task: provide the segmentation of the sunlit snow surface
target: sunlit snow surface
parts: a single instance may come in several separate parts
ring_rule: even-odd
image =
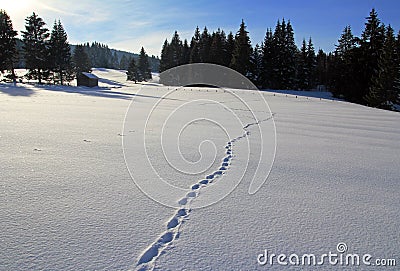
[[[184,214],[155,202],[139,190],[127,169],[122,148],[122,138],[139,132],[132,129],[129,135],[123,133],[123,121],[132,97],[139,107],[151,103],[163,96],[169,90],[154,83],[146,86],[146,96],[142,91],[137,95],[141,85],[125,81],[125,72],[97,68],[94,72],[100,78],[99,89],[68,87],[0,84],[0,270],[121,270],[136,269],[144,253],[161,237],[169,242],[171,235],[162,235],[179,222],[178,238],[166,244],[154,261],[144,268],[158,270],[303,270],[307,267],[257,265],[257,256],[267,249],[270,253],[299,254],[336,252],[337,243],[346,242],[349,253],[370,254],[376,258],[395,258],[400,265],[400,196],[400,114],[329,99],[292,94],[267,92],[263,94],[271,108],[276,126],[277,151],[274,165],[267,181],[255,195],[249,195],[250,176],[246,176],[230,194],[216,204]],[[229,139],[219,137],[215,127],[199,124],[201,131],[186,132],[180,143],[183,155],[189,160],[199,159],[199,142],[208,134],[216,146],[216,162],[210,169],[209,174],[222,167]],[[189,194],[193,186],[208,175],[201,174],[182,180],[163,163],[165,158],[158,146],[157,135],[149,134],[149,156],[159,173],[176,185],[187,189]],[[254,167],[257,161],[248,160],[246,139],[232,143],[232,158],[223,174],[225,179],[236,178],[241,164],[249,162],[249,167]],[[219,92],[199,88],[178,90],[174,95],[179,99],[217,97],[244,120],[247,113]],[[260,111],[267,110],[249,91],[244,96]],[[346,268],[327,265],[320,267],[309,267],[310,271]],[[173,108],[180,102],[172,99],[163,101],[164,108]],[[152,176],[138,168],[138,176],[150,183],[154,180],[145,176]],[[213,112],[215,105],[204,103],[204,111]],[[194,203],[208,197],[206,191],[192,202]],[[241,127],[237,127],[237,137],[244,133]],[[170,195],[180,201],[181,195]],[[138,119],[148,117],[137,115]]]

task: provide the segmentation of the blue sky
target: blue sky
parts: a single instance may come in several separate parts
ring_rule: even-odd
[[[254,0],[242,1],[234,0],[212,1],[208,0],[184,1],[172,1],[116,0],[110,1],[78,0],[0,0],[0,8],[5,9],[11,17],[16,30],[24,30],[24,19],[34,11],[43,18],[50,28],[55,20],[60,19],[67,31],[70,42],[74,44],[95,40],[107,44],[112,48],[136,52],[143,46],[149,54],[159,55],[163,41],[170,38],[175,30],[179,32],[182,38],[190,39],[197,24],[201,29],[206,25],[211,32],[219,27],[227,32],[231,31],[236,32],[242,19],[244,19],[251,37],[253,45],[262,42],[267,28],[274,28],[278,19],[290,19],[295,31],[296,41],[299,45],[302,39],[312,37],[316,48],[320,48],[326,51],[331,51],[345,26],[351,24],[354,35],[359,35],[364,27],[365,18],[373,7],[377,9],[380,19],[386,24],[391,24],[397,33],[400,29],[400,0],[335,0],[304,1],[286,0]]]

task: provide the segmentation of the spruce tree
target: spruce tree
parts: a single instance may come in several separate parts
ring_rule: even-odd
[[[398,92],[395,87],[396,85],[396,78],[398,74],[398,66],[395,60],[397,54],[396,41],[393,28],[389,25],[386,31],[384,44],[378,60],[378,67],[371,79],[371,85],[368,93],[365,98],[366,101],[369,106],[378,107],[384,109],[394,109],[392,106],[398,102]]]
[[[284,27],[284,22],[282,25],[284,33],[284,44],[283,48],[284,48],[283,58],[284,62],[283,75],[283,87],[287,89],[291,89],[295,87],[296,80],[295,76],[296,72],[296,57],[298,50],[294,38],[294,32],[290,20],[286,25],[286,30]]]
[[[26,66],[29,70],[28,74],[28,78],[37,79],[40,85],[42,82],[42,80],[47,78],[49,74],[48,67],[48,60],[49,56],[48,45],[48,39],[50,35],[47,28],[45,27],[46,25],[42,18],[38,17],[34,12],[33,14],[25,19],[25,27],[26,31],[22,31],[23,36],[24,50],[24,55]]]
[[[130,81],[134,81],[135,83],[139,80],[141,79],[141,75],[140,77],[139,74],[137,66],[136,66],[134,58],[131,58],[131,59],[127,72],[126,71],[127,76],[127,80]]]
[[[314,46],[312,42],[312,40],[310,36],[307,47],[307,53],[306,64],[308,72],[307,85],[307,89],[309,90],[314,88],[315,86],[316,78],[316,58]]]
[[[267,29],[262,48],[262,61],[261,80],[261,84],[263,88],[270,88],[272,85],[272,75],[274,67],[274,65],[273,60],[275,55],[274,52],[274,43],[273,38],[272,29]]]
[[[167,39],[166,39],[163,45],[161,53],[161,56],[159,70],[160,73],[165,71],[172,67],[172,63],[171,52],[170,46]]]
[[[251,59],[252,51],[251,42],[246,29],[246,26],[243,20],[238,31],[235,38],[235,45],[232,58],[231,68],[232,68],[245,76],[248,76],[251,70]]]
[[[352,31],[350,26],[346,26],[343,31],[336,47],[334,54],[331,58],[330,65],[331,63],[332,71],[330,75],[331,79],[329,84],[332,92],[334,96],[339,97],[344,97],[350,101],[354,101],[355,94],[353,94],[357,92],[357,84],[354,80],[362,75],[355,74],[356,57],[359,53],[359,51],[356,47],[356,38],[353,36]]]
[[[347,25],[344,29],[339,40],[338,41],[338,45],[336,45],[336,50],[335,50],[338,55],[342,57],[343,56],[348,52],[355,47],[356,43],[356,40],[352,33],[351,26]]]
[[[278,20],[273,34],[272,44],[271,63],[273,67],[269,75],[271,84],[271,88],[276,89],[284,89],[284,85],[283,78],[285,63],[284,55],[285,37],[286,25],[284,19],[281,25],[280,20]]]
[[[147,81],[147,80],[152,78],[151,72],[148,59],[148,56],[145,51],[143,47],[142,46],[140,53],[138,63],[138,72],[139,76],[138,81]]]
[[[250,78],[255,85],[257,86],[261,86],[261,81],[262,61],[262,49],[259,44],[256,44],[253,50],[251,57],[251,63]]]
[[[75,50],[73,56],[73,61],[75,69],[76,75],[77,77],[80,73],[85,72],[91,72],[91,65],[89,57],[86,51],[86,48],[88,47],[81,45],[77,45],[75,48]]]
[[[222,36],[221,31],[219,28],[217,31],[212,34],[212,40],[210,50],[210,63],[218,64],[219,65],[223,65],[224,63],[224,49],[225,37]]]
[[[227,37],[226,39],[224,51],[224,58],[223,65],[227,67],[230,67],[231,62],[235,45],[235,40],[234,36],[232,32],[230,32]]]
[[[373,78],[377,77],[379,72],[379,66],[378,62],[381,57],[382,50],[384,45],[385,32],[385,28],[378,17],[378,15],[374,9],[372,9],[365,25],[365,29],[361,35],[360,46],[360,52],[361,56],[359,59],[360,63],[358,68],[363,70],[363,73],[360,75],[359,82],[360,85],[357,92],[353,97],[356,102],[361,103],[365,102],[364,96],[368,94],[372,83]]]
[[[400,30],[397,35],[396,44],[396,61],[399,66],[400,64]]]
[[[210,53],[211,45],[212,39],[211,41],[211,36],[208,31],[207,27],[205,27],[200,37],[200,43],[199,41],[200,49],[200,58],[202,63],[206,63],[210,62]]]
[[[297,82],[298,87],[300,90],[304,90],[308,89],[309,81],[308,83],[309,77],[309,71],[307,63],[308,54],[307,51],[307,47],[305,39],[303,39],[302,45],[300,51],[298,55],[297,74],[297,78],[298,84]]]
[[[296,84],[296,61],[298,54],[298,50],[294,40],[294,32],[289,20],[288,24],[283,18],[282,23],[278,20],[273,36],[272,51],[272,62],[273,68],[270,75],[271,87],[277,89],[291,89],[295,88]]]
[[[4,73],[4,70],[10,70],[12,79],[15,80],[14,63],[17,57],[16,41],[17,31],[13,31],[13,26],[10,18],[4,10],[0,10],[0,72]]]
[[[182,64],[183,54],[183,46],[179,35],[177,31],[176,30],[172,38],[171,42],[169,46],[170,60],[170,68],[178,66]]]
[[[54,23],[49,42],[49,50],[50,54],[49,59],[50,63],[49,64],[54,76],[58,76],[59,81],[62,86],[65,80],[69,81],[72,80],[71,74],[73,74],[72,70],[71,57],[71,49],[67,39],[67,34],[64,29],[60,21]]]
[[[326,53],[321,49],[319,49],[316,58],[316,84],[319,85],[324,86],[326,87],[328,83],[328,66],[329,68],[328,61],[328,57]]]
[[[200,39],[201,37],[199,27],[197,26],[193,37],[192,37],[190,45],[191,52],[190,53],[190,63],[197,63],[201,62],[200,49]]]
[[[189,64],[190,60],[190,49],[187,39],[185,39],[183,43],[182,50],[182,58],[180,62],[182,64]]]

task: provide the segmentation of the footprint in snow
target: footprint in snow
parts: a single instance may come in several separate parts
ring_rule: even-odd
[[[178,204],[182,205],[186,205],[188,200],[187,198],[182,198],[184,199],[179,200]]]

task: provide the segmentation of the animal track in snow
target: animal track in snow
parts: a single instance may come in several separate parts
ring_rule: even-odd
[[[180,207],[175,213],[173,217],[166,223],[166,230],[158,237],[156,241],[149,246],[141,255],[136,265],[136,270],[141,271],[149,271],[154,270],[156,260],[163,254],[165,249],[171,246],[173,242],[179,238],[181,225],[182,226],[188,218],[192,210],[190,206],[192,202],[200,195],[200,191],[214,182],[228,170],[232,159],[234,157],[232,148],[235,142],[247,137],[251,134],[248,130],[251,126],[258,125],[262,122],[267,121],[273,118],[274,114],[269,118],[252,123],[250,123],[243,127],[244,133],[241,135],[229,141],[225,147],[226,151],[218,170],[208,175],[203,179],[191,185],[190,190],[186,195],[186,196],[177,201]]]

